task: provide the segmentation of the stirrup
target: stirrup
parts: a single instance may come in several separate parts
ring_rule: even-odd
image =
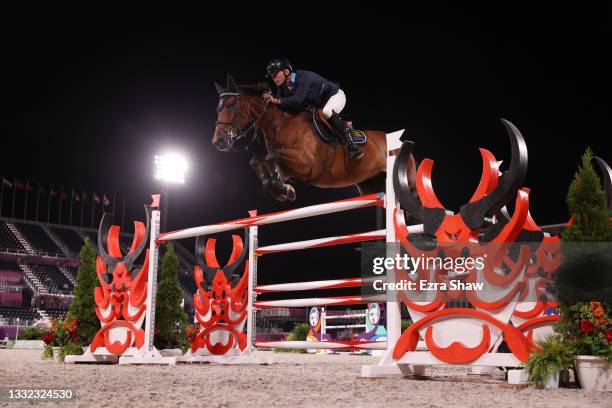
[[[362,158],[363,158],[364,154],[359,147],[352,143],[348,143],[347,146],[347,154],[349,158],[349,160],[358,160]]]

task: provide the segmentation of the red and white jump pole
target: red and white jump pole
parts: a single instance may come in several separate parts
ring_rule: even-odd
[[[332,349],[355,350],[387,350],[387,342],[367,341],[258,341],[255,343],[256,347],[265,348],[294,349]]]
[[[373,194],[322,204],[272,213],[204,226],[196,227],[159,234],[158,241],[163,242],[173,240],[200,236],[224,232],[252,226],[260,226],[328,214],[379,205],[384,205],[384,193]]]
[[[260,285],[255,287],[254,290],[257,293],[283,292],[312,290],[323,289],[331,289],[338,288],[357,287],[364,286],[374,282],[374,279],[352,278],[348,278],[346,279],[342,279],[318,281],[302,282],[267,285]]]
[[[386,295],[374,295],[362,296],[358,295],[356,296],[343,296],[333,297],[313,298],[293,299],[281,300],[259,301],[255,302],[254,306],[259,309],[270,308],[294,308],[301,307],[324,306],[336,306],[362,304],[377,303],[386,302]]]

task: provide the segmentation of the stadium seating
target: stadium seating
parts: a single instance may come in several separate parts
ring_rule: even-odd
[[[32,224],[27,224],[17,223],[16,226],[24,235],[27,240],[31,243],[33,248],[38,251],[43,252],[54,253],[58,254],[63,255],[63,251],[54,243],[47,233],[43,230],[41,226]]]
[[[78,268],[74,267],[65,266],[64,268],[69,272],[71,276],[73,276],[76,280],[76,276],[77,274]]]
[[[57,267],[46,265],[29,265],[30,268],[44,286],[48,289],[49,293],[72,294],[73,286],[72,284]]]
[[[41,318],[40,314],[35,310],[30,308],[10,307],[0,307],[0,317],[6,319],[14,319],[18,318],[22,321],[24,320],[31,321],[36,320]]]
[[[18,265],[15,261],[12,261],[0,260],[0,271],[21,271],[21,270]]]
[[[24,247],[21,244],[15,237],[8,227],[5,222],[0,220],[0,248],[6,249],[10,251],[11,250],[16,250],[23,251]]]
[[[67,313],[67,310],[45,310],[45,313],[50,317],[60,319],[64,319]]]
[[[31,244],[34,251],[40,254],[48,253],[65,258],[70,258],[78,255],[83,245],[83,236],[89,236],[97,253],[97,231],[89,229],[59,225],[47,226],[72,254],[65,254],[40,225],[9,220],[5,221],[0,220],[0,250],[13,251],[24,251],[24,248],[5,223],[14,222],[16,227]],[[29,260],[27,264],[31,271],[47,290],[50,296],[59,295],[71,295],[74,288],[67,276],[57,266],[49,265],[39,265],[37,261]],[[191,300],[190,296],[197,290],[193,277],[193,260],[189,258],[189,252],[175,243],[176,248],[175,253],[179,259],[178,275],[180,284],[186,296],[186,309]],[[27,319],[28,315],[32,319],[41,318],[34,309],[22,308],[4,305],[3,312],[11,318]],[[51,304],[47,301],[47,308],[41,303],[40,307],[51,317],[63,318],[66,311],[64,305],[48,310]],[[24,273],[15,261],[0,261],[0,271],[12,271]],[[120,244],[123,254],[127,253],[132,242],[132,236],[127,234],[120,237]],[[78,268],[65,265],[61,268],[76,279]],[[144,263],[145,250],[135,264]],[[31,292],[30,287],[25,287],[24,291]],[[48,296],[44,292],[39,296]]]
[[[61,228],[55,227],[51,227],[52,232],[56,234],[59,238],[68,248],[73,254],[78,255],[82,247],[84,242],[82,238],[78,235],[74,229]]]

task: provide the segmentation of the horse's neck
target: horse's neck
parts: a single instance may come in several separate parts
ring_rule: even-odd
[[[287,115],[275,105],[270,103],[266,106],[264,102],[260,98],[254,99],[254,98],[250,100],[252,110],[252,114],[258,122],[257,125],[262,131],[266,139],[266,143],[274,145],[275,147],[283,145],[286,138],[283,128],[290,122],[295,119],[295,115]]]

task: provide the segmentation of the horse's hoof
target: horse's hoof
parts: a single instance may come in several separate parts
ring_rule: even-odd
[[[296,193],[294,188],[292,185],[286,184],[285,185],[285,191],[284,196],[290,201],[295,201],[296,197]]]

